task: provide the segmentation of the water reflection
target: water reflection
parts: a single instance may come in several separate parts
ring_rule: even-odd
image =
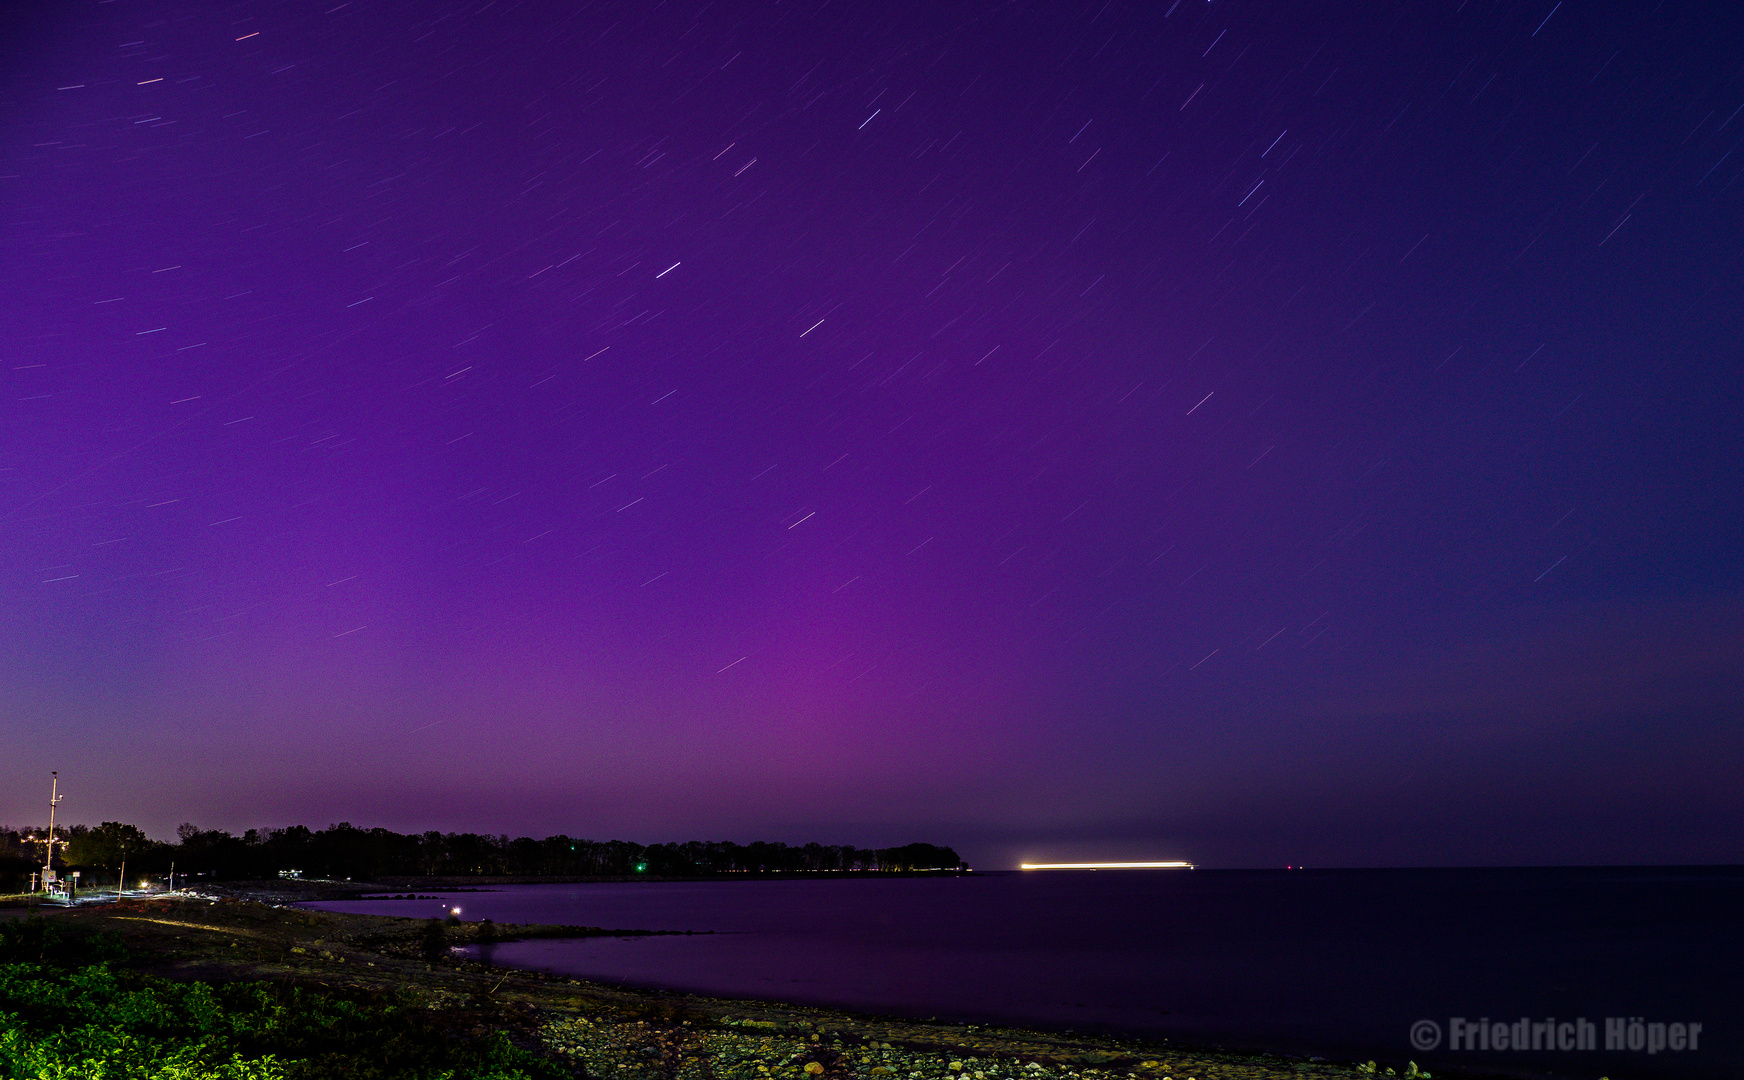
[[[493,921],[487,918],[480,921],[476,939],[477,945],[476,954],[478,961],[488,967],[494,965],[495,956],[499,945]]]

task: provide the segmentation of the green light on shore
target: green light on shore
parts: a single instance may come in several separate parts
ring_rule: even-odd
[[[1163,862],[1113,862],[1097,863],[1021,864],[1022,870],[1087,870],[1110,869],[1192,869],[1194,864],[1182,861],[1167,861]]]
[[[646,861],[639,861],[634,865],[635,872],[640,873],[646,872],[648,865]]]

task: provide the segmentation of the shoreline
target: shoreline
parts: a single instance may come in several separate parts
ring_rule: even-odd
[[[278,883],[240,883],[224,891],[259,893],[261,899],[180,894],[39,911],[50,919],[118,933],[141,971],[178,980],[225,982],[260,980],[395,997],[420,1008],[471,1014],[484,1007],[501,1014],[499,1020],[472,1028],[476,1037],[503,1032],[588,1076],[630,1080],[1112,1080],[1279,1080],[1308,1077],[1351,1078],[1408,1074],[1404,1056],[1375,1065],[1260,1047],[1004,1024],[870,1014],[819,1005],[708,995],[669,989],[582,980],[535,968],[509,967],[454,957],[451,948],[478,944],[482,927],[494,941],[650,934],[646,931],[567,926],[467,923],[443,925],[443,953],[431,963],[420,954],[420,938],[432,920],[293,907],[334,884],[342,899],[380,890],[378,883],[309,883],[287,890]],[[1486,1068],[1432,1068],[1436,1077],[1545,1077],[1543,1072]],[[651,1047],[659,1048],[661,1068],[649,1073]]]
[[[52,921],[117,932],[143,972],[179,980],[291,982],[409,996],[426,1008],[457,1008],[482,1002],[539,1014],[540,1043],[557,1058],[581,1065],[589,1076],[630,1074],[650,1030],[684,1031],[721,1080],[814,1079],[803,1067],[822,1060],[828,1074],[879,1080],[1109,1080],[1119,1077],[1161,1080],[1281,1080],[1287,1077],[1356,1077],[1366,1075],[1350,1064],[1143,1040],[863,1014],[794,1003],[728,998],[583,981],[533,969],[500,967],[446,957],[427,963],[418,955],[418,940],[429,920],[335,913],[250,900],[180,897],[143,898],[39,912]],[[504,924],[494,928],[500,940],[621,933],[591,928]],[[447,947],[476,944],[480,922],[444,926]]]
[[[429,890],[448,892],[489,892],[504,886],[564,884],[607,884],[800,880],[857,880],[875,878],[902,879],[971,876],[975,872],[950,870],[890,871],[868,870],[845,873],[822,871],[786,871],[675,876],[642,874],[616,875],[391,875],[363,881],[311,878],[291,878],[268,881],[207,881],[196,879],[184,887],[188,890],[241,899],[279,898],[281,903],[323,900],[355,900],[383,898],[366,894]]]

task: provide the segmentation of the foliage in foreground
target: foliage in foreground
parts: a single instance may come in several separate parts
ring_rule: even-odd
[[[478,1017],[414,1007],[384,996],[261,982],[220,983],[176,982],[126,970],[113,961],[119,946],[105,936],[65,936],[39,919],[0,925],[0,1077],[63,1080],[314,1080],[340,1076],[374,1080],[540,1080],[569,1075],[565,1070],[514,1046],[503,1031],[459,1030],[459,1024]]]

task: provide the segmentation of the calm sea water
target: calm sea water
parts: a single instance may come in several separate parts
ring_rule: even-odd
[[[510,886],[496,891],[442,893],[446,900],[320,903],[331,910],[427,917],[459,905],[464,919],[718,932],[712,936],[534,941],[495,946],[493,962],[640,986],[818,1004],[870,1012],[1137,1034],[1328,1057],[1585,1077],[1744,1078],[1744,869],[1049,872],[974,875],[962,878],[761,881]],[[1599,1051],[1450,1051],[1444,1033],[1455,1017],[1595,1022]],[[1606,1017],[1703,1024],[1698,1050],[1654,1053],[1603,1050]],[[1444,1032],[1439,1049],[1414,1048],[1409,1031],[1419,1020],[1434,1020]]]

